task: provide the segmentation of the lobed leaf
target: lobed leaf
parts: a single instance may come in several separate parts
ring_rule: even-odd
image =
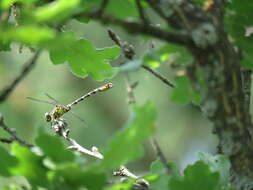
[[[217,155],[213,156],[209,154],[201,152],[198,155],[198,157],[208,165],[211,171],[216,172],[218,172],[220,175],[220,183],[222,186],[226,186],[229,182],[230,172],[230,166],[231,166],[229,161],[227,157],[223,155]]]
[[[121,165],[125,164],[129,161],[134,160],[140,158],[143,154],[143,150],[141,144],[151,135],[154,130],[154,124],[156,115],[154,105],[149,102],[142,106],[135,106],[131,107],[131,112],[129,120],[125,127],[120,131],[118,133],[112,140],[109,145],[108,149],[104,153],[104,159],[101,164],[106,168],[115,168]]]
[[[10,51],[11,49],[10,44],[11,46],[11,42],[8,40],[0,40],[0,51]]]
[[[2,30],[0,30],[0,41],[6,41],[4,42],[11,41],[16,41],[27,44],[38,45],[44,42],[51,40],[55,37],[55,35],[54,31],[50,29],[45,27],[31,26],[22,26],[16,27],[12,26]]]
[[[101,190],[104,186],[106,182],[106,178],[105,173],[102,172],[98,170],[85,170],[81,168],[79,164],[73,163],[65,163],[67,164],[58,165],[55,171],[51,173],[52,179],[54,184],[58,184],[63,179],[65,183],[65,185],[69,186],[72,189],[77,189],[81,187],[85,187],[89,189],[96,190]]]
[[[184,171],[184,176],[180,178],[176,177],[171,178],[170,182],[169,183],[169,189],[178,190],[186,189],[189,190],[194,190],[198,189],[207,190],[213,190],[218,189],[219,185],[219,173],[215,172],[212,172],[206,164],[202,161],[198,161],[192,165],[189,165]]]
[[[114,15],[118,18],[135,17],[139,16],[138,15],[138,12],[135,5],[135,2],[131,0],[111,0],[109,3],[109,4],[106,9],[106,11]]]
[[[23,145],[16,144],[12,144],[12,154],[17,158],[18,162],[16,166],[17,167],[11,168],[11,170],[12,174],[19,175],[26,177],[32,185],[34,185],[44,187],[48,187],[47,173],[48,169],[43,165],[43,156],[36,155],[36,154],[26,147],[21,146]]]
[[[113,59],[120,55],[120,49],[118,46],[114,46],[107,48],[98,49],[94,48],[90,41],[82,39],[76,41],[72,33],[66,33],[60,37],[52,49],[50,46],[50,58],[54,64],[61,64],[67,62],[71,69],[74,74],[80,77],[85,77],[89,74],[96,80],[101,81],[113,77],[116,73],[118,69],[111,67],[108,61]]]
[[[248,36],[246,33],[247,27],[252,27],[252,21],[253,13],[252,8],[253,10],[253,4],[251,0],[239,1],[241,0],[234,0],[227,3],[226,15],[225,20],[225,24],[226,29],[233,38],[237,46],[239,46],[243,52],[243,58],[242,65],[248,68],[253,68],[253,62],[252,64],[253,55],[252,57],[253,45],[253,36],[252,34]]]
[[[80,0],[70,0],[72,1],[66,0],[57,0],[40,7],[35,11],[34,15],[37,20],[37,21],[42,22],[51,21],[58,21],[64,18],[69,15],[70,15],[73,10],[73,9],[78,7],[80,3]]]
[[[150,184],[152,189],[161,190],[167,189],[169,182],[170,176],[167,175],[166,170],[164,167],[163,163],[159,160],[155,160],[157,161],[152,162],[151,166],[151,170],[150,168],[152,174],[157,174],[157,178],[153,181],[152,180]]]
[[[36,145],[38,145],[46,156],[48,157],[53,161],[58,164],[64,162],[70,162],[74,160],[74,155],[71,151],[67,150],[61,141],[59,137],[55,136],[51,136],[47,134],[41,130],[38,137],[35,139]]]
[[[37,1],[38,0],[1,0],[0,3],[0,8],[2,9],[6,9],[13,5],[13,4],[18,2],[19,3],[33,3]]]
[[[0,162],[0,176],[11,176],[10,169],[11,168],[15,166],[16,166],[17,162],[17,159],[13,156],[8,153],[4,148],[0,147],[0,153],[1,157]]]

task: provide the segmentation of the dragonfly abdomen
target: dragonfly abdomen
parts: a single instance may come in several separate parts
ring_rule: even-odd
[[[98,92],[106,91],[107,90],[113,87],[113,84],[111,83],[109,83],[103,86],[93,90],[86,94],[81,97],[73,102],[67,105],[67,107],[72,107],[72,106],[77,104],[86,98],[91,96],[92,95],[97,93]]]

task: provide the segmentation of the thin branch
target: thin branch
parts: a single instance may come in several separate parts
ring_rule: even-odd
[[[149,186],[150,186],[148,181],[144,179],[139,176],[137,176],[131,172],[124,166],[120,166],[118,170],[114,172],[113,173],[114,176],[119,176],[124,177],[131,178],[136,180],[134,184],[134,188],[139,189],[145,190],[149,190]]]
[[[132,60],[135,54],[135,52],[132,45],[125,42],[125,43],[122,42],[120,38],[116,33],[109,29],[108,32],[108,33],[110,37],[116,44],[122,48],[124,56],[129,59]],[[173,84],[167,79],[159,73],[151,68],[145,65],[142,65],[142,69],[143,68],[148,71],[159,79],[164,83],[169,86],[173,88],[176,86]]]
[[[12,138],[0,138],[0,142],[10,144],[15,140]]]
[[[96,15],[97,13],[100,17],[104,12],[104,11],[106,8],[109,2],[109,0],[102,0],[101,4],[100,5],[100,6],[96,12]]]
[[[75,16],[76,17],[86,17],[91,18],[95,20],[97,20],[103,24],[110,24],[122,27],[124,29],[130,33],[137,34],[142,34],[152,36],[158,39],[177,44],[182,45],[190,45],[192,42],[191,38],[188,35],[171,32],[168,32],[158,28],[151,25],[146,25],[148,24],[132,21],[130,21],[119,19],[111,15],[106,14],[100,15],[102,16],[95,14],[97,13],[91,13],[83,12],[85,13],[80,13]]]
[[[67,147],[67,149],[76,151],[82,153],[80,154],[88,155],[100,160],[104,159],[104,156],[99,152],[97,147],[93,146],[91,150],[89,150],[85,148],[79,144],[73,139],[69,137],[70,130],[68,129],[68,125],[66,121],[62,119],[58,120],[56,120],[51,127],[56,134],[62,137],[71,144],[71,145]],[[120,168],[115,172],[113,172],[113,175],[116,176],[121,176],[135,179],[134,187],[139,189],[148,190],[149,190],[149,182],[144,179],[138,176],[137,176],[131,172],[124,166],[120,166]]]
[[[41,51],[37,51],[31,59],[23,68],[20,74],[15,78],[13,82],[4,88],[0,93],[0,103],[2,103],[10,94],[21,80],[29,73],[36,63]]]
[[[184,25],[188,32],[190,32],[192,27],[184,13],[180,7],[176,4],[176,3],[172,5],[174,9],[178,15]]]
[[[128,74],[129,73],[125,73],[125,82],[127,87],[128,99],[128,104],[132,104],[136,103],[136,99],[134,95],[134,92],[133,91],[136,86],[135,84],[137,83],[132,84],[130,80],[130,78]]]
[[[67,128],[68,126],[67,122],[64,120],[63,119],[55,121],[51,127],[57,135],[61,136],[67,141],[71,144],[67,149],[76,151],[81,153],[82,154],[88,155],[98,159],[103,159],[103,155],[99,152],[97,148],[93,146],[91,150],[89,150],[83,147],[79,144],[73,139],[69,137],[70,130]]]
[[[5,124],[4,119],[2,114],[0,114],[0,128],[1,128],[5,131],[10,135],[12,136],[9,139],[5,138],[1,138],[1,140],[0,141],[4,143],[9,143],[9,144],[15,141],[22,145],[30,148],[34,146],[33,145],[18,137],[16,133],[16,130],[14,128],[10,128]]]
[[[171,169],[168,164],[166,158],[161,149],[158,143],[155,139],[152,139],[152,143],[154,146],[155,151],[156,149],[157,156],[160,160],[164,166],[166,170],[167,174],[171,174]]]
[[[163,19],[167,22],[168,25],[169,23],[169,16],[168,16],[163,12],[165,11],[162,11],[160,6],[158,5],[162,4],[158,1],[156,0],[146,0],[146,1],[155,12]]]
[[[169,79],[167,79],[159,73],[153,69],[145,65],[142,65],[142,69],[143,68],[151,73],[158,78],[164,83],[169,86],[173,88],[175,88],[175,85],[173,84],[169,81],[167,80]]]
[[[94,146],[90,149],[92,150],[89,150],[83,147],[74,140],[74,139],[68,137],[64,139],[68,140],[72,145],[68,147],[67,148],[67,149],[74,150],[79,152],[83,154],[87,154],[88,155],[99,159],[103,159],[103,155],[98,151],[97,147]]]
[[[120,166],[118,170],[113,172],[113,175],[116,176],[120,176],[127,177],[135,179],[136,179],[140,178],[128,170],[125,166]]]
[[[149,23],[148,19],[147,19],[143,8],[141,4],[140,0],[135,0],[135,4],[136,4],[138,10],[139,16],[143,23],[148,24]]]

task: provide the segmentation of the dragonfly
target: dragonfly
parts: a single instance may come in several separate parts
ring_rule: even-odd
[[[104,85],[89,92],[77,99],[70,103],[66,105],[62,104],[50,95],[46,93],[45,94],[51,101],[42,100],[30,97],[26,97],[29,99],[33,101],[45,103],[49,104],[54,105],[54,107],[51,112],[46,112],[45,115],[45,119],[46,121],[51,123],[55,123],[63,119],[61,118],[65,113],[69,112],[74,116],[80,120],[85,123],[85,122],[82,118],[77,115],[71,110],[74,105],[76,105],[85,99],[97,93],[98,92],[102,92],[107,90],[113,87],[113,85],[112,83],[108,83]]]

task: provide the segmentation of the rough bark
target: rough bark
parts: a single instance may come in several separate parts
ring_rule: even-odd
[[[188,75],[192,82],[194,88],[201,91],[203,97],[203,101],[201,106],[203,111],[209,119],[213,122],[214,132],[219,137],[219,152],[228,156],[231,162],[232,167],[231,172],[231,182],[235,188],[244,190],[253,189],[253,164],[252,125],[249,110],[249,103],[248,92],[243,85],[248,85],[243,81],[242,74],[242,69],[240,63],[240,52],[236,50],[235,45],[229,41],[223,25],[224,5],[222,1],[213,1],[213,3],[208,9],[202,10],[200,9],[190,1],[182,1],[178,4],[171,4],[170,1],[164,1],[148,0],[150,6],[163,18],[176,29],[181,31],[184,30],[191,36],[192,42],[185,45],[194,57],[194,62],[187,67]],[[198,79],[198,72],[203,72],[205,87],[201,89]],[[173,13],[168,16],[164,10],[165,5]],[[250,74],[247,76],[250,82]]]

